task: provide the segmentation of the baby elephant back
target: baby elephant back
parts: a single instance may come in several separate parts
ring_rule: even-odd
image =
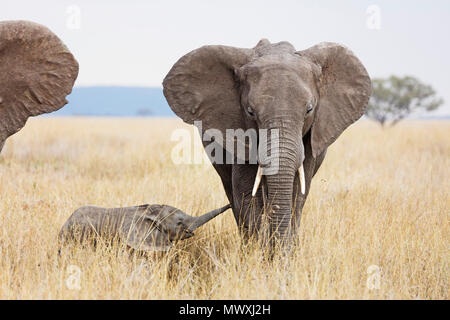
[[[158,229],[156,222],[152,217],[156,214],[159,206],[143,205],[130,207],[120,208],[104,208],[93,206],[87,206],[77,209],[71,216],[63,226],[59,236],[61,240],[74,240],[81,243],[96,241],[98,237],[110,241],[117,239],[124,242],[130,247],[134,249],[146,251],[164,251],[169,249],[171,244],[167,236]]]

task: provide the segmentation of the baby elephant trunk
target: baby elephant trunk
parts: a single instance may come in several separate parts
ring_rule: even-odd
[[[196,229],[209,221],[230,208],[232,208],[230,204],[227,205],[221,208],[213,210],[199,217],[194,218],[193,222],[189,227],[189,231],[192,232],[196,230]]]

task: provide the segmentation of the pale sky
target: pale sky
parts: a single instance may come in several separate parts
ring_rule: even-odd
[[[446,102],[435,114],[450,115],[450,1],[445,0],[423,1],[368,1],[364,0],[330,1],[278,1],[212,0],[207,1],[133,0],[128,1],[96,0],[38,0],[0,0],[0,20],[30,20],[46,25],[64,41],[80,63],[80,72],[75,86],[103,85],[160,86],[164,77],[176,60],[191,50],[206,44],[219,44],[251,48],[262,38],[268,38],[271,42],[290,41],[299,51],[322,41],[338,42],[347,46],[361,59],[371,77],[384,77],[390,75],[412,75],[433,86]]]

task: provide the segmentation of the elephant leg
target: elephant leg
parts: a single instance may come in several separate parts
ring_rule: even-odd
[[[300,193],[300,182],[298,172],[296,175],[294,182],[294,193],[293,197],[294,201],[294,206],[293,215],[291,221],[291,228],[290,235],[292,239],[297,236],[300,228],[301,217],[303,208],[310,190],[312,179],[318,170],[322,163],[326,154],[326,150],[315,158],[312,156],[312,152],[310,140],[310,134],[308,133],[303,139],[305,151],[304,167],[305,173],[305,177],[306,187],[304,196]]]
[[[233,210],[233,212],[238,226],[244,239],[247,240],[253,236],[257,236],[257,233],[260,229],[263,211],[263,201],[262,184],[254,197],[251,196],[258,165],[241,164],[243,165],[235,164],[232,169]]]
[[[214,168],[219,175],[221,179],[224,190],[231,205],[233,203],[232,182],[232,165],[226,163],[227,155],[228,152],[222,148],[222,159],[214,159],[214,162],[210,159]],[[203,141],[204,148],[211,147],[211,144],[216,142]],[[215,148],[221,148],[220,146],[216,145]]]
[[[232,165],[222,164],[213,164],[213,166],[220,177],[222,182],[223,187],[229,202],[232,206],[233,202],[232,181]]]
[[[256,175],[257,165],[240,164],[226,164],[227,155],[227,151],[223,148],[223,158],[221,164],[213,163],[213,166],[220,177],[226,194],[229,201],[232,206],[234,216],[239,229],[244,240],[248,240],[250,236],[255,234],[260,224],[261,217],[260,217],[263,206],[262,203],[262,197],[261,186],[254,198],[251,194],[254,180]],[[203,142],[205,147],[209,145],[209,142]]]

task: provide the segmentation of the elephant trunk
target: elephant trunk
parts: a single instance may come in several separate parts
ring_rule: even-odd
[[[190,232],[194,232],[197,228],[201,226],[217,216],[218,215],[224,212],[230,208],[232,208],[230,204],[227,205],[221,208],[213,210],[199,217],[195,217],[192,224],[188,227]]]
[[[271,205],[270,220],[270,234],[273,245],[279,241],[283,244],[288,240],[292,213],[293,194],[295,177],[296,173],[303,170],[302,166],[304,155],[304,150],[301,137],[301,133],[297,133],[296,130],[289,128],[287,120],[279,131],[278,147],[272,137],[269,149],[271,159],[278,158],[278,169],[267,173],[266,177],[268,197],[269,204]],[[304,191],[304,180],[300,179],[301,184],[300,189]]]

